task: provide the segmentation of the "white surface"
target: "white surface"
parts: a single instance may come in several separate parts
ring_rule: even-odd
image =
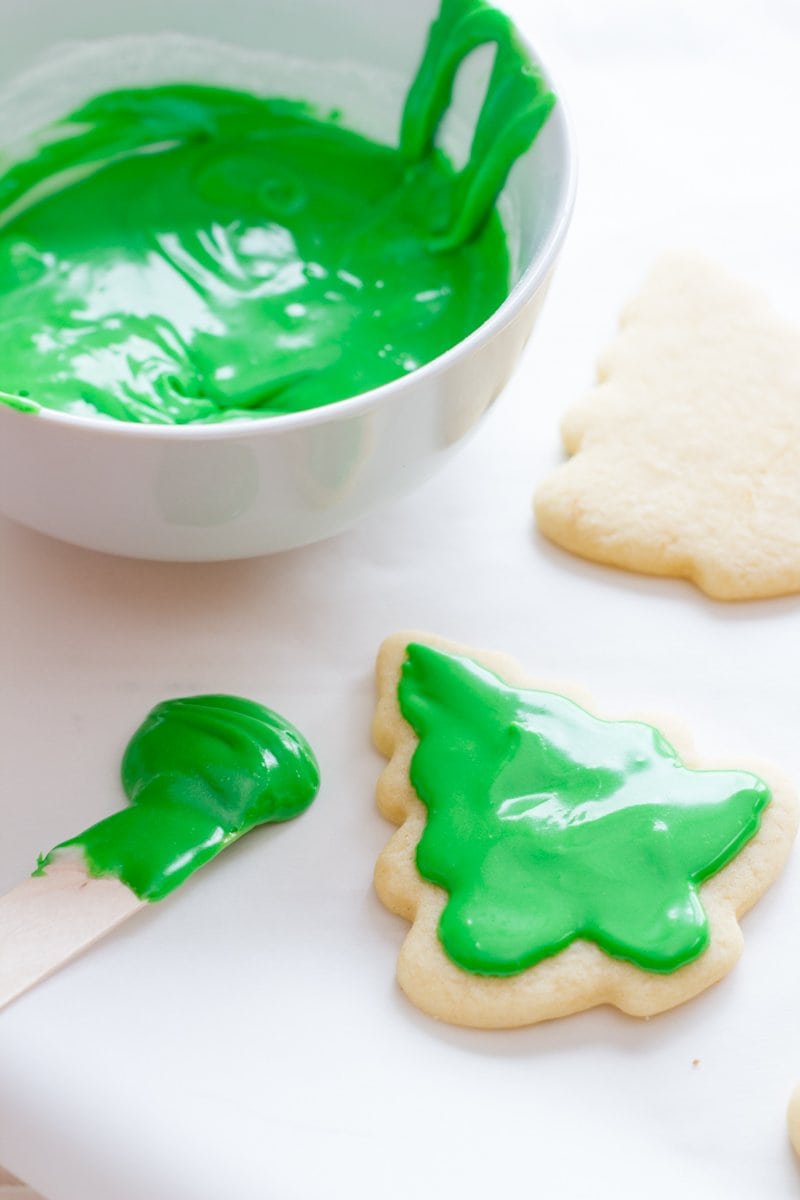
[[[35,529],[91,549],[163,560],[212,561],[290,549],[331,535],[413,488],[442,466],[495,400],[516,363],[539,310],[568,223],[574,191],[574,163],[563,112],[559,109],[511,172],[499,204],[508,233],[514,289],[481,328],[432,363],[381,388],[335,405],[275,418],[183,427],[130,424],[43,410],[34,418],[0,403],[0,512]],[[95,32],[92,42],[59,42],[63,0],[29,0],[5,31],[0,56],[0,157],[18,158],[30,149],[31,133],[101,90],[198,78],[226,86],[253,87],[274,95],[302,97],[324,109],[335,101],[352,127],[392,141],[397,137],[402,100],[418,60],[437,0],[414,0],[380,17],[372,0],[346,0],[335,37],[320,42],[319,0],[286,6],[286,0],[226,0],[226,28],[217,29],[220,5],[205,5],[186,25],[185,0],[164,0],[154,13],[138,4],[134,18],[127,0],[70,0],[75,33]],[[485,55],[461,74],[443,125],[443,144],[466,157],[492,59]],[[263,28],[264,12],[289,19]],[[397,42],[407,47],[401,70],[397,70]],[[297,40],[307,40],[304,58],[296,58]],[[2,61],[10,46],[12,69]]]
[[[784,1109],[800,1073],[800,866],[796,850],[783,877],[744,922],[745,955],[729,979],[686,1007],[643,1024],[605,1010],[515,1033],[476,1033],[439,1026],[412,1010],[393,985],[393,962],[405,925],[381,909],[370,888],[372,862],[391,831],[373,810],[373,786],[382,761],[369,745],[373,653],[385,632],[412,625],[513,653],[534,671],[576,681],[621,713],[664,710],[687,722],[702,752],[765,755],[800,781],[800,598],[722,607],[682,583],[636,577],[578,562],[541,542],[531,527],[533,485],[559,460],[558,415],[592,382],[594,357],[614,327],[617,311],[659,251],[672,245],[695,245],[766,288],[783,311],[799,320],[796,125],[800,21],[795,4],[608,0],[518,0],[514,9],[550,59],[577,126],[583,167],[576,219],[534,342],[503,398],[465,452],[417,494],[333,541],[268,560],[198,567],[143,564],[76,551],[8,524],[0,524],[1,801],[7,812],[0,852],[0,885],[7,889],[28,872],[36,853],[119,804],[116,767],[123,744],[150,704],[166,696],[209,689],[238,690],[286,712],[317,746],[325,782],[316,804],[298,822],[246,838],[160,907],[146,913],[0,1016],[0,1160],[52,1200],[381,1200],[523,1196],[789,1200],[800,1182],[785,1132]]]

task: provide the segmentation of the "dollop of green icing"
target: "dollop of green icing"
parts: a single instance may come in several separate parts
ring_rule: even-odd
[[[671,972],[698,957],[709,944],[708,922],[698,887],[731,861],[756,831],[771,794],[763,781],[747,771],[687,769],[660,731],[642,722],[601,720],[564,697],[549,692],[513,688],[472,660],[422,644],[409,644],[398,690],[401,711],[420,739],[410,767],[411,782],[427,810],[426,825],[416,852],[420,875],[448,892],[438,932],[447,955],[464,970],[483,975],[511,976],[560,951],[579,938],[593,942],[610,955],[654,972]]]
[[[122,760],[122,782],[131,806],[99,822],[81,834],[60,844],[39,862],[36,873],[43,873],[60,851],[73,847],[81,850],[91,875],[117,877],[143,900],[158,901],[170,893],[191,874],[256,825],[289,820],[308,808],[319,788],[319,770],[313,751],[298,730],[270,709],[252,701],[229,695],[208,695],[169,700],[155,706],[131,740]]]
[[[504,232],[493,206],[512,164],[531,144],[554,101],[506,18],[477,0],[445,0],[406,104],[399,147],[378,144],[318,115],[307,105],[196,84],[127,89],[99,95],[47,131],[35,156],[12,165],[0,179],[0,403],[161,424],[206,423],[320,407],[394,380],[445,352],[483,323],[508,295],[510,268]],[[433,143],[461,60],[486,40],[497,42],[496,60],[467,166],[458,173]]]

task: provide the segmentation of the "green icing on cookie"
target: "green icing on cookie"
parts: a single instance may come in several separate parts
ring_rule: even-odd
[[[642,722],[600,720],[557,693],[513,688],[472,660],[420,644],[410,644],[397,693],[402,713],[420,739],[409,770],[412,784],[427,809],[427,822],[417,849],[417,866],[423,877],[449,894],[438,931],[446,953],[461,968],[480,975],[511,976],[564,949],[578,938],[594,942],[608,954],[654,972],[671,972],[699,957],[709,943],[708,920],[698,893],[699,886],[732,860],[759,827],[760,815],[772,796],[761,779],[743,770],[689,770],[658,730]]]
[[[142,899],[155,902],[167,895],[201,866],[258,824],[284,821],[299,815],[312,801],[319,787],[319,770],[310,746],[296,729],[277,714],[255,702],[224,694],[169,700],[155,707],[130,741],[122,761],[122,782],[131,805],[60,845],[38,863],[36,874],[42,874],[58,851],[74,846],[82,850],[90,875],[117,877]]]

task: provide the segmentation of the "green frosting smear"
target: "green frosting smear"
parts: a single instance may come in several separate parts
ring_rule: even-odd
[[[432,154],[439,125],[451,102],[453,87],[460,66],[466,56],[483,44],[495,43],[496,51],[485,100],[479,115],[467,163],[455,181],[450,212],[434,243],[439,250],[454,249],[470,241],[489,217],[513,163],[530,147],[555,103],[555,96],[543,85],[541,76],[531,62],[514,26],[504,14],[478,0],[443,0],[438,18],[432,25],[422,62],[406,99],[400,137],[401,150],[409,159],[423,160]]]
[[[34,157],[11,166],[0,179],[0,403],[159,424],[206,423],[320,407],[394,380],[443,353],[482,324],[508,295],[510,268],[504,232],[494,206],[512,163],[531,145],[554,101],[506,18],[477,0],[444,0],[405,107],[399,148],[378,144],[316,114],[305,104],[194,84],[122,90],[99,95],[47,131]],[[496,42],[496,58],[468,163],[459,173],[433,144],[461,62],[477,45]]]
[[[302,813],[314,799],[319,786],[319,768],[310,746],[296,729],[277,714],[255,702],[228,695],[211,695],[169,700],[155,707],[130,741],[122,762],[122,783],[131,805],[60,845],[38,863],[36,874],[42,874],[60,851],[74,847],[82,850],[90,875],[117,877],[144,901],[159,901],[186,880],[192,873],[257,825],[288,820]]]
[[[578,938],[594,942],[608,954],[654,972],[671,972],[697,958],[709,944],[708,920],[698,893],[699,886],[732,860],[759,827],[760,815],[772,796],[763,781],[744,770],[688,770],[658,730],[641,722],[600,720],[557,693],[513,688],[474,661],[420,644],[410,644],[399,687],[399,708],[420,739],[411,764],[411,782],[427,810],[427,822],[416,853],[421,876],[445,889],[449,896],[438,931],[446,953],[461,968],[480,975],[511,976],[564,949]]]

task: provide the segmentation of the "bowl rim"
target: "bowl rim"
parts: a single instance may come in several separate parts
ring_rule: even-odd
[[[270,437],[313,426],[343,421],[360,416],[396,396],[447,371],[455,361],[479,349],[510,323],[545,281],[558,256],[572,218],[577,184],[577,160],[572,122],[561,91],[540,55],[515,23],[519,36],[531,58],[558,99],[546,123],[557,130],[556,168],[560,184],[553,217],[547,232],[506,298],[484,322],[464,338],[433,359],[399,378],[329,404],[294,412],[211,423],[161,424],[122,421],[107,417],[69,413],[41,406],[31,409],[0,402],[0,411],[77,432],[82,431],[108,437],[137,438],[160,441],[237,440],[257,435]],[[13,393],[0,393],[15,399]]]

